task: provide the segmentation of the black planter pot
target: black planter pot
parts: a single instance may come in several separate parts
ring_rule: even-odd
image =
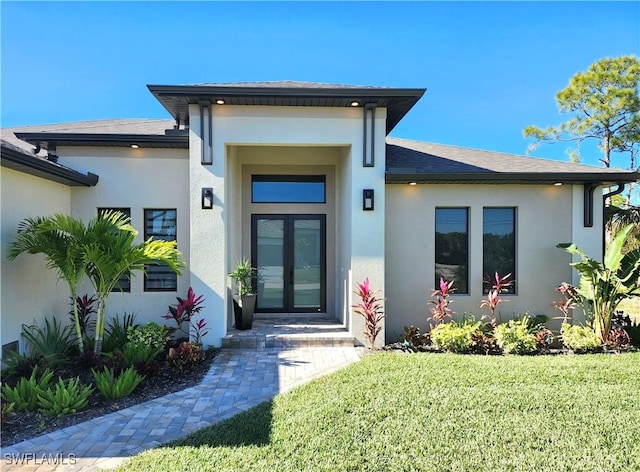
[[[256,294],[250,294],[249,295],[245,295],[240,298],[233,296],[233,305],[235,321],[235,328],[239,330],[247,330],[252,328],[253,317],[256,303]]]

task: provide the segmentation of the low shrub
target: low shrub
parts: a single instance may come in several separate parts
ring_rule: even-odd
[[[15,403],[9,403],[1,402],[0,407],[0,423],[4,423],[7,418],[12,414],[15,406]]]
[[[39,355],[45,358],[49,364],[53,366],[67,362],[68,358],[77,348],[76,343],[76,339],[73,326],[69,325],[62,326],[62,323],[55,318],[44,318],[44,327],[40,327],[35,324],[29,325],[22,325],[22,331],[31,355]]]
[[[561,327],[561,333],[564,346],[578,353],[592,352],[601,347],[600,342],[596,333],[590,326],[571,325],[567,323],[563,323]]]
[[[495,328],[494,333],[497,345],[502,349],[505,354],[519,354],[521,355],[533,353],[537,348],[536,339],[532,331],[532,327],[528,316],[523,316],[519,319],[515,320],[511,320],[506,323],[500,324]]]
[[[621,311],[616,313],[612,319],[613,324],[619,326],[627,333],[629,337],[629,341],[633,346],[640,347],[640,320],[634,322],[629,315],[624,315],[624,312]]]
[[[8,376],[29,377],[35,369],[44,367],[46,363],[45,359],[40,354],[22,354],[17,351],[11,351],[1,360],[5,364],[5,368],[3,371],[3,376]]]
[[[413,351],[417,351],[421,347],[427,345],[429,342],[429,334],[421,334],[420,328],[413,325],[404,327],[404,333],[400,337],[401,342],[406,349]]]
[[[144,345],[151,349],[159,349],[164,350],[170,339],[169,331],[167,327],[154,322],[148,322],[136,328],[130,327],[127,330],[127,338],[130,343]]]
[[[124,313],[122,320],[117,316],[108,321],[105,328],[105,336],[103,340],[102,353],[110,353],[123,348],[128,341],[127,335],[129,327],[135,329],[139,326],[135,322],[135,313]]]
[[[615,325],[610,328],[609,333],[607,337],[607,346],[615,350],[626,349],[631,343],[630,336],[622,327]]]
[[[202,362],[205,358],[205,353],[202,349],[201,346],[190,342],[182,342],[175,348],[170,348],[168,358],[169,363],[181,370],[182,370],[186,367]]]
[[[92,369],[92,374],[96,383],[96,386],[101,394],[108,399],[117,399],[130,395],[133,391],[145,378],[137,373],[132,366],[116,376],[113,369],[105,368],[100,372],[96,371]]]
[[[53,373],[49,368],[45,370],[40,378],[37,377],[38,367],[35,367],[32,372],[30,378],[21,378],[13,388],[5,384],[2,387],[2,397],[6,402],[14,404],[16,411],[34,411],[37,409],[39,396],[43,394],[50,387]]]
[[[466,318],[459,322],[452,321],[435,326],[430,333],[431,342],[437,349],[445,351],[458,353],[470,351],[474,346],[474,337],[481,328],[482,322],[471,318]]]
[[[156,348],[150,347],[144,344],[133,342],[128,342],[120,352],[122,353],[126,367],[130,367],[140,363],[149,363],[154,361],[164,350],[163,348]]]
[[[553,333],[548,329],[541,326],[534,334],[536,342],[537,349],[541,352],[547,352],[550,348],[553,341],[554,337]]]
[[[38,396],[39,411],[44,414],[52,416],[61,416],[75,413],[85,407],[88,403],[88,398],[94,392],[91,386],[81,384],[78,376],[74,378],[68,379],[66,383],[63,379],[59,379],[53,388],[49,388]]]

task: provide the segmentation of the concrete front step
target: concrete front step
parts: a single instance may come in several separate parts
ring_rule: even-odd
[[[353,347],[355,343],[353,336],[349,334],[345,327],[337,321],[325,318],[311,317],[307,318],[295,317],[270,317],[255,319],[251,330],[237,330],[231,327],[222,341],[222,348],[253,349],[282,348],[313,347]]]

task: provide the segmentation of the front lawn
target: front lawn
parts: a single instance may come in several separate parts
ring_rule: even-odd
[[[126,471],[205,470],[254,471],[351,470],[564,471],[619,471],[640,470],[640,353],[522,357],[383,353],[367,356],[360,362],[335,374],[315,381],[217,425],[202,430],[176,443],[143,453],[125,464]]]

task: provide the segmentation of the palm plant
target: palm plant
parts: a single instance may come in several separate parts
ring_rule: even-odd
[[[573,243],[558,244],[558,247],[580,256],[582,260],[570,264],[582,274],[579,285],[576,290],[581,302],[588,304],[586,311],[590,311],[593,316],[594,328],[601,344],[607,343],[612,318],[618,305],[623,299],[627,298],[640,291],[640,248],[623,254],[623,248],[629,235],[634,230],[634,224],[626,226],[619,232],[608,246],[604,256],[604,261],[600,262],[589,257]]]
[[[47,267],[57,273],[59,279],[63,280],[68,284],[72,299],[77,299],[77,288],[85,273],[86,263],[81,246],[81,242],[84,237],[84,223],[68,215],[56,214],[49,217],[28,218],[19,223],[16,239],[10,243],[8,251],[8,259],[13,260],[23,253],[44,255]],[[85,351],[77,306],[74,302],[73,315],[79,352]]]
[[[85,273],[95,289],[97,300],[94,352],[98,357],[101,351],[105,325],[106,300],[122,275],[129,272],[143,271],[146,265],[163,263],[178,274],[185,264],[181,254],[176,248],[176,241],[161,241],[151,238],[140,243],[134,243],[138,233],[129,223],[130,218],[117,211],[108,211],[92,219],[86,226],[83,222],[68,215],[58,214],[51,217],[39,218],[29,218],[20,223],[16,240],[12,242],[9,248],[8,257],[13,260],[21,253],[44,254],[47,261],[47,267],[55,270],[69,285],[73,299],[77,298],[77,287]],[[74,318],[79,350],[83,353],[84,347],[80,322],[76,304],[74,304]]]
[[[175,241],[163,241],[150,238],[140,243],[134,243],[138,233],[129,223],[130,219],[122,213],[115,211],[108,211],[91,220],[87,225],[86,235],[82,248],[85,257],[87,274],[96,292],[97,300],[97,307],[94,351],[96,355],[100,355],[104,333],[106,314],[106,300],[122,276],[128,272],[144,271],[146,265],[159,264],[165,264],[179,275],[185,266],[181,253],[177,250]]]
[[[636,249],[640,248],[640,207],[628,205],[624,207],[620,207],[615,205],[610,205],[605,208],[606,231],[608,235],[616,234],[623,228],[630,224],[634,225],[634,228],[631,232],[626,241],[623,251],[627,252]]]

